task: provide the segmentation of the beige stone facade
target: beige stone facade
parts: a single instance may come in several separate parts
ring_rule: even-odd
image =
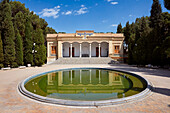
[[[84,31],[76,31],[76,33],[56,34],[47,34],[47,63],[52,62],[59,58],[63,57],[72,57],[70,58],[77,57],[101,57],[110,57],[116,60],[122,60],[124,55],[123,54],[123,45],[124,35],[121,33],[114,34],[112,33],[96,33],[92,30],[86,30]]]

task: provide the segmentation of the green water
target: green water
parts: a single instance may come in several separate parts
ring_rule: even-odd
[[[145,82],[135,77],[128,74],[123,73],[114,71],[99,69],[76,69],[74,70],[65,70],[47,74],[45,75],[40,76],[28,81],[25,85],[25,88],[29,91],[36,94],[47,97],[60,99],[75,100],[87,100],[85,101],[101,100],[114,99],[121,98],[133,95],[138,93],[142,91],[146,88],[146,86]]]

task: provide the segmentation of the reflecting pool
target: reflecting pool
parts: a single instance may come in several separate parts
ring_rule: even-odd
[[[46,97],[59,99],[70,100],[94,101],[99,100],[104,100],[121,98],[133,95],[138,93],[142,91],[146,88],[146,82],[142,79],[140,79],[134,76],[130,75],[129,74],[115,71],[102,69],[74,69],[72,70],[68,70],[58,71],[37,77],[32,79],[25,83],[25,88],[29,91],[38,95],[40,95]]]

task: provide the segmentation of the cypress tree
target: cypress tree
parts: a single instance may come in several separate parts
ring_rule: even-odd
[[[126,24],[125,31],[124,30],[125,39],[125,43],[128,44],[128,40],[130,39],[131,31],[130,25],[129,24],[129,20]]]
[[[122,27],[121,23],[120,23],[117,28],[117,33],[122,33],[123,30]]]
[[[167,9],[170,10],[170,0],[164,0],[164,4]]]
[[[17,34],[17,32],[19,31],[20,34],[23,39],[25,35],[25,17],[24,17],[24,14],[20,11],[15,15],[15,17],[14,17],[14,29],[15,29],[15,34]],[[17,30],[19,30],[17,31]]]
[[[25,28],[25,34],[24,45],[23,43],[24,47],[24,61],[25,65],[29,64],[33,64],[33,56],[32,51],[33,47],[32,36],[32,25],[30,20],[28,16],[27,18]]]
[[[159,2],[159,0],[153,0],[152,8],[151,11],[150,22],[150,26],[153,30],[151,31],[152,37],[148,37],[151,38],[149,43],[147,44],[149,44],[151,48],[150,47],[150,51],[152,51],[152,64],[156,65],[160,64],[159,61],[161,60],[159,56],[161,56],[160,53],[160,49],[161,51],[160,47],[162,43],[163,40],[161,39],[163,38],[161,34],[162,30],[163,20],[162,14],[162,10],[161,6]]]
[[[17,31],[15,44],[17,45],[15,45],[16,51],[16,63],[19,65],[23,65],[23,48],[22,39],[18,30]]]
[[[3,52],[3,44],[1,38],[1,31],[0,34],[0,68],[4,67],[3,66],[4,57]]]
[[[161,16],[162,11],[161,4],[160,5],[159,0],[153,0],[153,2],[151,10],[150,22],[150,26],[151,28],[160,27],[161,26],[162,18],[162,14]]]
[[[16,63],[19,65],[23,65],[23,42],[22,40],[25,35],[25,24],[24,26],[25,21],[23,13],[20,11],[15,15],[14,20],[14,27],[16,39],[15,42],[15,44],[16,48],[15,46],[16,52]]]
[[[40,66],[44,64],[46,59],[46,49],[44,43],[44,41],[43,30],[39,28],[36,28],[38,29],[34,31],[34,36],[33,34],[34,42],[35,43],[36,43],[35,47],[35,51],[38,51],[36,52],[35,53],[35,64],[34,65]]]
[[[2,19],[1,19],[2,21],[1,22],[2,26],[1,24],[2,35],[0,36],[2,36],[4,57],[4,65],[6,66],[11,65],[11,67],[15,59],[15,42],[14,44],[15,37],[14,28],[13,26],[11,14],[12,14],[11,12],[11,8],[8,2],[6,1],[8,0],[4,0],[3,2],[2,0],[1,7],[0,5]]]

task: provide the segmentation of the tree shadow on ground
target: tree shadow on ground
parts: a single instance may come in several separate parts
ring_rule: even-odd
[[[125,65],[127,64],[123,65],[125,64],[108,64],[111,66],[117,66],[114,68],[112,67],[112,69],[118,69],[119,70],[131,72],[133,73],[134,72],[141,72],[145,74],[146,75],[160,76],[163,77],[170,77],[170,71],[167,69],[153,69],[141,67],[133,67],[129,65]]]
[[[158,93],[165,95],[170,96],[170,89],[165,88],[161,88],[155,87],[152,89],[153,92]]]

